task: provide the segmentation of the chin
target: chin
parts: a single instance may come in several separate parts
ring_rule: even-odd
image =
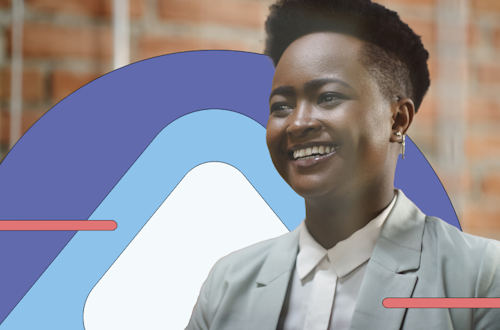
[[[306,199],[309,198],[316,198],[327,195],[327,194],[332,193],[328,190],[331,190],[331,186],[329,187],[325,187],[324,185],[320,185],[312,183],[306,184],[303,183],[299,184],[292,184],[290,185],[291,187],[297,194]]]

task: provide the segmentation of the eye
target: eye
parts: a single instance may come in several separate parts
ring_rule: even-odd
[[[337,94],[335,93],[324,93],[326,94],[322,94],[318,99],[318,104],[325,103],[332,103],[342,98]]]
[[[284,103],[276,103],[271,106],[271,112],[273,112],[283,110],[288,110],[293,108],[289,105]]]

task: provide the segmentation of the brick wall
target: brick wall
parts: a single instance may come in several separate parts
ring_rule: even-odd
[[[23,133],[42,115],[56,103],[78,88],[112,69],[112,0],[25,0],[25,20],[23,42],[24,69],[23,78],[23,112],[22,127]],[[130,0],[131,32],[131,62],[168,53],[204,49],[228,49],[258,52],[262,52],[264,41],[263,26],[271,1],[238,0]],[[0,160],[5,156],[9,142],[9,119],[11,31],[11,2],[7,0],[0,0]]]
[[[467,90],[465,110],[465,131],[463,145],[465,159],[459,172],[450,174],[440,165],[438,142],[443,138],[437,122],[438,107],[436,103],[437,95],[436,88],[440,78],[438,73],[439,61],[437,54],[437,5],[439,0],[380,0],[378,2],[398,12],[404,21],[408,23],[422,39],[430,54],[431,87],[408,133],[424,153],[450,194],[464,231],[486,237],[500,239],[500,55],[500,0],[468,0],[468,23],[466,29],[467,58],[464,67]]]
[[[473,0],[471,4],[471,20],[470,27],[471,33],[469,55],[469,102],[467,110],[467,123],[468,133],[466,141],[467,173],[470,177],[471,185],[466,194],[467,206],[462,217],[467,231],[476,234],[500,239],[500,183],[498,179],[500,172],[500,22],[500,1],[494,0]]]
[[[436,83],[439,79],[440,64],[436,52],[438,42],[436,12],[437,0],[379,0],[382,4],[395,11],[419,34],[430,53],[430,68],[432,85],[408,134],[424,153],[439,175],[448,191],[453,192],[453,199],[464,231],[488,237],[500,238],[500,123],[500,0],[468,0],[469,20],[467,31],[468,56],[464,68],[468,89],[465,119],[466,126],[463,146],[466,158],[459,172],[452,175],[440,167],[438,143],[442,137],[437,124],[438,114]],[[24,132],[48,109],[70,93],[99,76],[111,70],[112,52],[111,0],[25,0],[23,96],[23,109],[22,128]],[[262,27],[272,0],[130,0],[131,30],[131,62],[167,53],[203,49],[226,49],[263,52],[265,35]],[[9,132],[10,61],[11,5],[9,0],[0,0],[0,160],[7,151]]]

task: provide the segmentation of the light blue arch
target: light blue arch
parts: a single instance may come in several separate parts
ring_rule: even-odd
[[[85,299],[94,286],[146,223],[190,169],[204,162],[215,161],[225,162],[239,169],[267,202],[289,229],[295,228],[305,216],[304,202],[282,179],[274,168],[265,144],[265,127],[246,116],[226,110],[204,110],[185,115],[167,126],[153,141],[99,206],[89,219],[113,219],[119,224],[115,232],[78,232],[2,324],[0,330],[21,329],[84,330],[82,316]]]

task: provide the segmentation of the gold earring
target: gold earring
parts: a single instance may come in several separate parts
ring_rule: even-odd
[[[402,140],[398,142],[398,143],[402,145],[402,159],[405,159],[404,154],[405,156],[405,135],[402,135],[402,133],[398,131],[399,132],[394,132],[393,134],[397,136],[402,136]]]

